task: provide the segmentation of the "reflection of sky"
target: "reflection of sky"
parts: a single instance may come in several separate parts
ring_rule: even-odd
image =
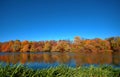
[[[55,67],[59,65],[59,63],[57,62],[51,63],[39,62],[35,62],[33,63],[25,63],[25,67],[26,66],[30,68],[39,69],[46,68]]]
[[[59,65],[64,65],[61,63],[57,62],[51,63],[39,62],[32,62],[34,63],[30,62],[31,63],[27,62],[29,63],[25,63],[25,67],[26,66],[30,68],[39,69],[46,68],[55,67]],[[69,62],[64,64],[71,67],[76,67],[75,61],[73,60],[72,60]]]

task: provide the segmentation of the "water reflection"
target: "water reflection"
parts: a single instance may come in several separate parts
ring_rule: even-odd
[[[120,66],[120,52],[115,52],[114,54],[113,52],[112,59],[112,63],[116,66]]]
[[[74,61],[76,66],[80,66],[86,64],[113,64],[119,66],[120,66],[120,52],[110,53],[111,52],[107,53],[72,53],[68,52],[64,53],[54,52],[48,53],[50,52],[41,52],[37,53],[0,53],[0,61],[2,62],[15,64],[20,62],[21,63],[23,64],[28,63],[37,63],[35,62],[39,63],[50,64],[48,65],[56,63],[61,64],[75,64],[73,63]]]
[[[81,54],[75,54],[74,58],[75,56],[74,60],[75,59],[77,66],[79,66],[85,64],[112,64],[112,53],[88,53],[90,54],[85,53],[87,54],[83,53]]]

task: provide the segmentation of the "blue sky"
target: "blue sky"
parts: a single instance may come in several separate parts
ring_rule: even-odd
[[[5,41],[14,40],[18,39],[22,41],[23,40],[37,41],[42,40],[52,40],[67,39],[74,40],[72,39],[76,36],[79,36],[83,38],[87,38],[90,39],[98,37],[101,38],[107,38],[113,36],[120,36],[120,1],[118,0],[0,0],[0,41]]]

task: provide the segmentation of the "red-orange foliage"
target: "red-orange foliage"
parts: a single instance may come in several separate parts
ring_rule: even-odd
[[[23,41],[21,44],[21,50],[19,51],[23,52],[27,52],[30,51],[30,45],[28,41]]]
[[[75,52],[86,52],[84,51],[91,52],[97,52],[112,51],[112,50],[115,51],[120,51],[120,37],[115,37],[109,38],[105,40],[99,38],[93,39],[83,39],[85,40],[80,39],[80,38],[78,35],[76,38],[75,36],[74,42],[72,42],[68,40],[64,40],[54,41],[55,40],[49,41],[44,41],[34,42],[30,42],[26,40],[21,42],[21,41],[18,40],[6,42],[0,43],[0,51],[3,52],[29,52],[44,51],[57,51],[64,52],[68,51]]]

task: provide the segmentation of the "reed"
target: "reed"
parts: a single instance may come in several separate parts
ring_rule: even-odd
[[[21,64],[10,65],[8,64],[3,66],[3,64],[0,64],[0,77],[120,77],[120,68],[114,68],[111,66],[102,65],[97,67],[90,65],[92,66],[87,67],[83,66],[74,68],[73,67],[69,67],[64,65],[57,66],[55,67],[51,67],[47,69],[40,69],[34,70],[36,69],[28,68],[28,67]]]

